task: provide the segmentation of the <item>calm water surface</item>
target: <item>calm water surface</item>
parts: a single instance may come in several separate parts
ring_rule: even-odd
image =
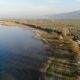
[[[41,65],[42,62],[46,61],[48,57],[50,52],[45,51],[45,45],[39,38],[31,29],[27,28],[28,29],[21,28],[17,26],[4,26],[0,25],[0,80],[38,80],[40,74],[36,71],[35,70],[39,69]]]

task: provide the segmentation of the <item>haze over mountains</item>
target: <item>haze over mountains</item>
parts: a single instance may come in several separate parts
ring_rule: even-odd
[[[47,18],[51,18],[58,19],[80,19],[80,10],[78,11],[76,11],[64,13],[52,15],[47,16]]]
[[[28,16],[23,16],[20,18],[26,19],[24,18],[29,19],[80,19],[80,10],[76,11],[75,11],[63,13],[50,15],[46,15],[40,16],[41,15],[37,16],[37,15],[26,17]]]
[[[41,15],[37,16],[38,14],[33,16],[29,16],[25,15],[23,17],[23,15],[9,16],[4,17],[6,16],[0,16],[0,19],[6,19],[6,18],[10,19],[8,18],[13,19],[80,19],[80,10],[76,11],[69,12],[63,13],[62,13],[50,15],[46,15],[40,16]]]

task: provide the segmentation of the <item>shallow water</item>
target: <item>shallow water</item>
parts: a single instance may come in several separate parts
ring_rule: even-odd
[[[27,28],[27,29],[16,26],[4,26],[0,25],[0,80],[38,80],[40,74],[38,73],[40,72],[34,71],[40,68],[42,62],[46,61],[48,57],[50,52],[45,51],[45,46],[44,48],[45,44],[42,41],[38,39],[39,37],[29,28]]]

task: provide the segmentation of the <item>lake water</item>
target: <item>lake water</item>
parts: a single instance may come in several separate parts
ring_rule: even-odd
[[[45,46],[46,44],[42,42],[39,38],[32,30],[33,29],[28,28],[24,29],[26,28],[22,28],[17,26],[6,26],[0,25],[0,80],[38,80],[39,78],[40,73],[35,70],[39,69],[42,63],[45,62],[50,54],[50,52],[45,51]]]

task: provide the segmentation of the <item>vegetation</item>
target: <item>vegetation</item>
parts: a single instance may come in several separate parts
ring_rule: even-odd
[[[50,56],[54,59],[50,60],[52,62],[47,65],[49,65],[47,69],[46,70],[46,75],[49,77],[53,77],[58,76],[56,77],[60,79],[57,80],[61,79],[59,80],[79,80],[77,79],[79,75],[78,74],[79,70],[78,72],[79,68],[78,70],[79,65],[78,67],[78,61],[79,57],[78,57],[80,54],[80,47],[78,43],[76,42],[76,38],[74,41],[75,36],[79,36],[80,38],[80,20],[53,20],[49,19],[51,20],[12,20],[18,24],[20,24],[28,26],[35,28],[42,37],[46,40],[49,45],[51,49],[50,50],[52,51],[52,55]]]
[[[74,31],[75,31],[76,34],[77,31],[80,32],[80,20],[56,20],[52,19],[48,20],[50,19],[46,20],[44,19],[42,20],[19,20],[21,21],[17,20],[20,22],[25,23],[23,24],[29,23],[27,24],[35,25],[35,26],[40,28],[53,30],[60,29],[60,30],[65,27],[69,28],[71,32]]]

